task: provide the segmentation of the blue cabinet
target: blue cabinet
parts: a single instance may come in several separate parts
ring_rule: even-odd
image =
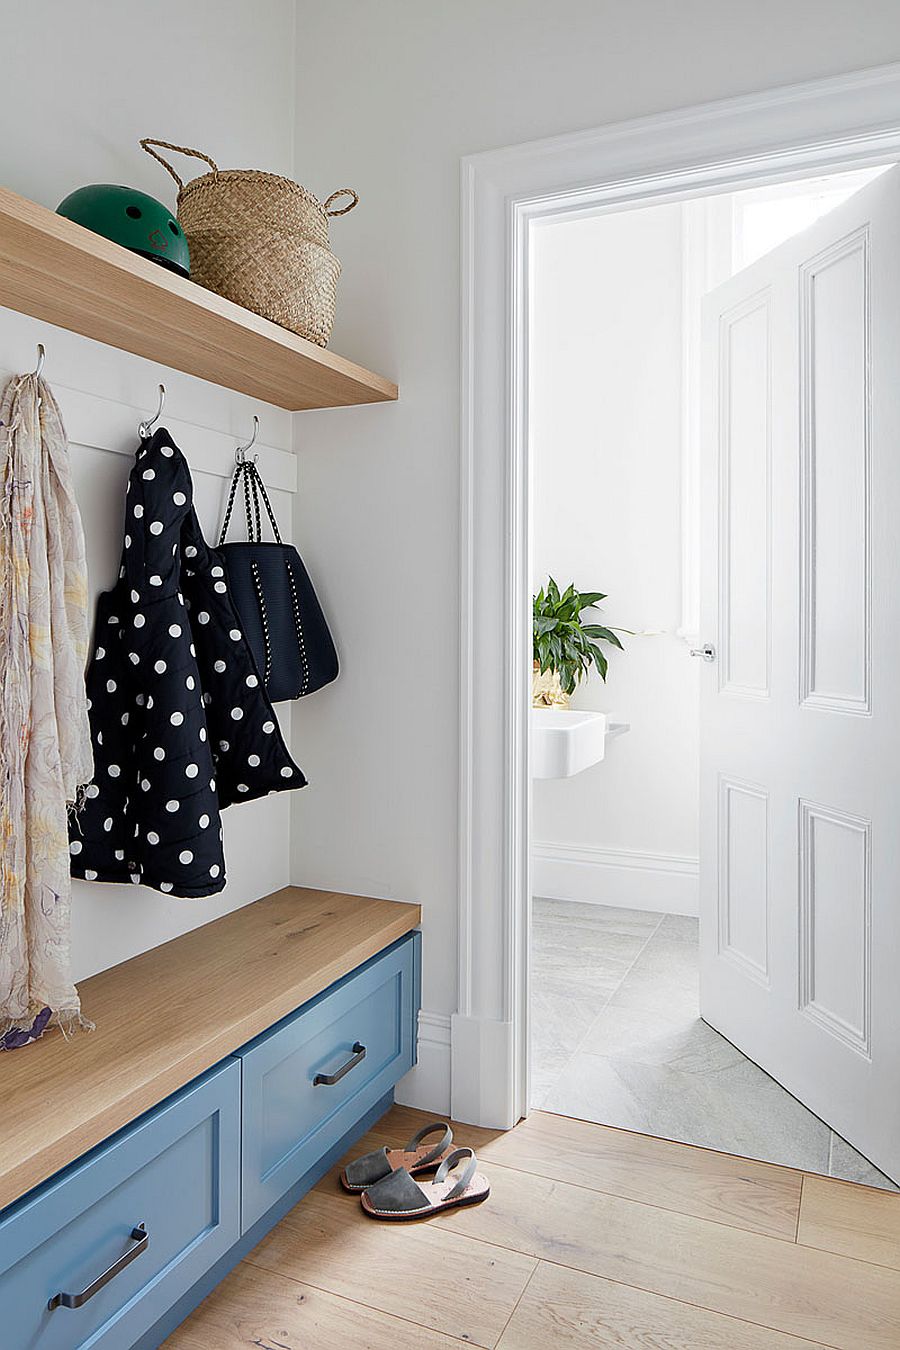
[[[125,1350],[233,1246],[240,1234],[240,1062],[231,1058],[121,1134],[11,1208],[0,1221],[0,1343],[7,1350]]]
[[[414,932],[238,1052],[243,1066],[242,1125],[242,1223],[246,1232],[369,1108],[389,1091],[414,1062],[418,998],[419,934]]]
[[[420,975],[420,934],[413,931],[323,992],[192,1083],[0,1214],[0,1350],[155,1350],[175,1326],[389,1104],[395,1083],[414,1063]]]

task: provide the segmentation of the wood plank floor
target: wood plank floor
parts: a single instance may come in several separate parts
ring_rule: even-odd
[[[358,1200],[339,1189],[336,1167],[253,1251],[166,1343],[166,1350],[426,1350],[465,1344],[491,1350],[594,1350],[805,1350],[820,1345],[842,1350],[899,1350],[900,1338],[900,1195],[536,1111],[510,1133],[454,1126],[455,1142],[475,1147],[493,1189],[485,1204],[410,1225],[379,1224],[362,1214]],[[353,1152],[404,1142],[428,1117],[394,1106]]]

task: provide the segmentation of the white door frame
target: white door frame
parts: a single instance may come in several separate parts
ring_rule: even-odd
[[[531,791],[529,733],[531,670],[530,464],[527,398],[529,239],[533,223],[546,219],[839,170],[900,156],[900,65],[892,65],[467,157],[462,163],[462,354],[460,770],[459,821],[458,1011],[451,1020],[451,1111],[458,1120],[508,1129],[527,1111],[528,979]]]

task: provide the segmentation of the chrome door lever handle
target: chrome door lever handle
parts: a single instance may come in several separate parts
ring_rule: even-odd
[[[714,662],[716,658],[716,652],[714,647],[710,644],[706,644],[699,648],[690,649],[690,656],[700,658],[709,663]]]

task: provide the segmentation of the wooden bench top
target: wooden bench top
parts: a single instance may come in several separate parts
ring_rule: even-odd
[[[79,983],[84,1015],[96,1023],[96,1031],[65,1038],[55,1029],[31,1045],[0,1055],[0,1208],[6,1206],[417,926],[421,917],[420,906],[364,897],[288,887]]]

